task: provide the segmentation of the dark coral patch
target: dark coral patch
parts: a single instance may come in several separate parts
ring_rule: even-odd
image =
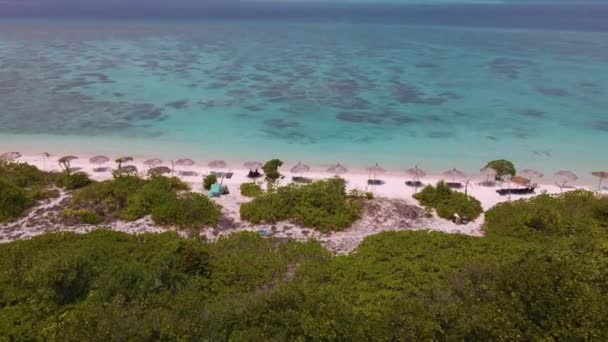
[[[244,108],[250,111],[254,111],[256,112],[258,111],[262,111],[263,109],[262,107],[255,105],[249,105]]]
[[[434,139],[447,139],[453,137],[453,133],[448,131],[432,131],[427,133],[427,137]]]
[[[558,97],[564,97],[569,96],[569,92],[567,90],[560,88],[552,88],[538,87],[537,90],[540,93],[544,95]]]
[[[518,111],[518,113],[524,116],[535,118],[543,118],[545,117],[547,113],[543,111],[535,109],[525,109]]]
[[[106,83],[112,83],[109,76],[102,73],[82,73],[78,76],[85,77],[96,78],[98,81]]]
[[[425,97],[423,92],[414,86],[397,81],[392,82],[396,85],[393,89],[393,93],[396,98],[400,103],[409,104],[416,104],[439,105],[445,103],[447,99],[440,97]]]
[[[175,109],[182,109],[187,108],[189,104],[189,100],[187,99],[181,99],[183,100],[179,100],[167,103],[165,106],[168,107]]]
[[[456,100],[457,99],[461,99],[464,97],[463,95],[452,92],[447,91],[439,94],[438,95],[439,97],[447,99],[452,99]]]
[[[439,66],[436,64],[425,62],[422,63],[418,63],[414,66],[417,68],[436,68]]]
[[[264,123],[265,125],[274,128],[280,129],[298,127],[301,125],[298,122],[281,119],[268,119],[270,120],[265,120]]]
[[[489,63],[492,71],[512,79],[517,79],[521,70],[526,67],[534,65],[530,61],[514,59],[506,58],[495,58]]]
[[[608,132],[608,120],[602,120],[597,122],[596,122],[594,126],[595,129],[605,132]]]
[[[416,122],[416,119],[413,118],[408,116],[395,116],[390,119],[393,121],[393,122],[399,125],[403,125],[412,123]]]
[[[356,123],[382,124],[382,119],[378,117],[378,115],[372,113],[362,112],[343,112],[336,115],[336,119],[343,121]]]

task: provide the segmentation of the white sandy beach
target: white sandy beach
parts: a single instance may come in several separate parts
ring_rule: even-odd
[[[408,177],[403,171],[390,171],[377,177],[385,182],[383,185],[371,187],[367,185],[368,174],[361,170],[351,170],[342,176],[347,182],[348,190],[353,189],[373,192],[375,198],[372,205],[365,209],[363,217],[346,231],[324,234],[286,222],[274,225],[265,224],[254,225],[241,221],[239,215],[239,205],[251,199],[240,195],[239,184],[252,181],[246,177],[248,171],[240,163],[218,171],[230,171],[234,173],[233,178],[224,180],[223,184],[228,186],[231,193],[215,199],[223,208],[225,222],[218,227],[209,227],[203,231],[206,237],[211,239],[238,231],[254,231],[267,230],[276,238],[315,239],[334,252],[343,253],[351,251],[367,236],[388,230],[413,230],[426,229],[477,236],[483,235],[484,215],[466,225],[457,225],[449,221],[436,217],[428,218],[421,216],[415,219],[400,217],[400,210],[407,210],[407,205],[417,205],[416,200],[412,199],[415,189],[404,185]],[[0,225],[0,243],[29,237],[49,231],[64,230],[85,232],[95,228],[90,226],[66,227],[58,223],[31,220],[46,208],[52,207],[65,199],[65,194],[62,198],[54,199],[35,208],[23,219],[8,224]],[[479,200],[486,211],[498,203],[509,200],[508,196],[501,196],[495,191],[502,186],[488,187],[477,185],[483,179],[481,175],[471,175],[468,193]],[[134,222],[114,222],[109,228],[131,233],[152,232],[161,232],[169,229],[155,226],[148,217]],[[200,176],[180,177],[189,183],[193,191],[202,191],[202,177],[212,171],[207,165],[207,161],[198,161],[194,166],[175,166],[176,171],[194,171]],[[112,177],[110,172],[97,173],[92,170],[99,166],[116,167],[115,163],[111,161],[103,165],[94,165],[89,162],[90,156],[79,155],[79,159],[72,161],[71,166],[90,175],[92,179],[101,181]],[[60,170],[57,160],[59,156],[47,158],[35,155],[24,155],[19,160],[46,170]],[[537,194],[544,193],[555,194],[560,192],[559,186],[549,184],[554,180],[548,177],[534,181],[539,183]],[[318,179],[332,177],[326,170],[329,165],[312,165],[312,171],[304,174],[307,178]],[[150,168],[143,163],[145,159],[136,157],[134,161],[126,164],[136,166],[140,172],[144,172]],[[284,184],[290,181],[292,174],[288,171],[292,165],[284,165],[281,171],[286,177],[280,181]],[[426,184],[434,184],[445,177],[430,175],[421,180]],[[575,183],[570,184],[569,190],[578,188],[595,189],[591,184]],[[525,198],[529,196],[511,196],[511,199]],[[170,160],[162,164],[171,167]]]

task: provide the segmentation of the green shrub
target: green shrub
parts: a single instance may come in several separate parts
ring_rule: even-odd
[[[250,197],[256,197],[262,194],[263,192],[261,186],[255,183],[242,183],[240,186],[240,191],[243,196]]]
[[[217,183],[217,176],[214,174],[210,174],[206,176],[205,176],[203,180],[203,188],[206,190],[210,190],[212,185],[216,183]]]
[[[172,198],[162,202],[152,208],[152,218],[155,223],[163,225],[174,225],[183,228],[199,228],[206,225],[213,225],[218,223],[221,213],[218,205],[212,201],[206,196],[196,193],[188,193],[181,196]]]
[[[279,187],[275,191],[263,194],[255,198],[250,202],[242,204],[240,210],[241,218],[253,223],[259,223],[263,222],[274,223],[285,220],[292,220],[307,227],[311,227],[323,231],[341,230],[350,226],[354,221],[360,217],[361,209],[361,198],[348,197],[345,192],[345,184],[343,179],[336,178],[313,182],[309,184],[295,184]]]
[[[154,176],[148,179],[143,179],[134,175],[121,175],[113,179],[91,184],[75,193],[72,202],[72,207],[88,209],[96,213],[102,218],[118,218],[130,221],[136,220],[152,213],[152,209],[166,201],[175,201],[178,191],[184,191],[189,189],[188,185],[175,177]]]
[[[17,218],[27,209],[33,205],[33,201],[28,195],[26,191],[14,185],[8,183],[1,179],[0,180],[0,222],[13,220]]]
[[[177,178],[171,178],[158,176],[154,176],[147,180],[132,194],[128,196],[125,206],[118,214],[119,218],[131,221],[139,219],[147,215],[151,214],[153,208],[160,205],[165,202],[174,200],[176,197],[176,191],[188,190],[188,186]]]
[[[487,163],[486,168],[490,168],[495,170],[497,174],[496,175],[496,180],[502,180],[503,177],[507,175],[514,176],[516,175],[516,170],[514,164],[510,161],[501,159],[499,160],[494,160]]]
[[[102,222],[102,218],[95,212],[91,210],[87,209],[75,209],[67,208],[62,211],[61,215],[63,221],[69,224],[87,224],[94,225],[98,224]]]
[[[477,199],[459,192],[455,191],[450,188],[441,180],[435,187],[428,185],[419,192],[412,196],[419,201],[422,206],[435,209],[439,217],[450,220],[457,214],[461,217],[466,219],[473,220],[480,216],[483,211],[481,204]]]
[[[608,225],[608,197],[596,195],[590,191],[578,190],[564,193],[557,196],[541,195],[528,199],[500,203],[488,211],[486,215],[486,228],[487,234],[493,236],[498,235],[525,238],[529,237],[553,235],[558,236],[571,236],[583,234],[590,234],[596,236],[606,232]]]
[[[90,184],[90,185],[75,192],[72,198],[72,204],[77,207],[90,209],[96,212],[101,216],[112,215],[118,211],[123,209],[126,205],[128,197],[133,195],[146,181],[136,176],[123,176],[114,179]]]
[[[11,162],[0,160],[0,180],[2,187],[6,194],[0,191],[0,201],[2,206],[0,216],[0,221],[16,219],[20,215],[28,208],[32,207],[37,201],[59,196],[59,191],[50,188],[52,178],[49,173],[40,170],[34,166],[25,163]]]
[[[57,186],[64,188],[67,190],[72,190],[82,188],[88,185],[92,182],[87,174],[83,172],[78,172],[69,174],[64,172],[56,173],[54,179]]]
[[[40,170],[36,167],[25,163],[9,162],[0,160],[0,178],[6,182],[15,186],[23,188],[44,187],[49,186],[49,174]]]
[[[266,177],[266,179],[272,182],[273,182],[280,178],[282,176],[279,172],[279,168],[283,165],[282,161],[278,159],[273,159],[268,161],[264,164],[262,168]]]
[[[282,241],[242,232],[210,241],[182,238],[174,233],[129,235],[104,229],[85,234],[64,233],[46,234],[22,241],[0,244],[0,340],[15,341],[57,340],[62,341],[127,340],[232,340],[263,341],[267,340],[424,341],[493,341],[514,340],[537,341],[608,341],[606,310],[608,306],[607,273],[608,259],[601,245],[606,239],[593,239],[597,244],[583,245],[578,237],[571,238],[548,235],[543,239],[490,238],[420,231],[385,232],[366,237],[352,254],[334,256],[317,242]]]

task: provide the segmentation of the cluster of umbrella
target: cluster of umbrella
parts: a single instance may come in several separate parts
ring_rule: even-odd
[[[182,158],[171,162],[171,167],[164,166],[162,159],[154,158],[143,161],[148,168],[148,174],[152,175],[175,174],[175,166],[182,167],[189,167],[197,164],[192,159]],[[506,181],[528,187],[533,181],[545,177],[542,172],[532,169],[523,169],[518,175],[504,178]],[[562,189],[579,178],[574,172],[565,170],[560,170],[554,174],[555,183]],[[114,160],[118,169],[128,173],[134,173],[138,172],[136,165],[122,165],[134,161],[133,157],[124,156]],[[101,166],[108,163],[111,159],[103,155],[97,155],[89,159],[90,164],[98,165],[93,172],[109,172],[112,168]],[[416,166],[404,171],[417,185],[427,173]],[[377,163],[365,169],[371,180],[376,181],[379,175],[386,173],[386,170]],[[71,166],[72,161],[78,159],[78,156],[68,155],[58,159],[59,166],[68,172],[74,170]],[[446,177],[454,182],[458,179],[467,179],[467,175],[463,172],[454,168],[441,173]],[[348,169],[339,163],[329,167],[325,172],[338,176],[347,173]],[[301,175],[312,170],[310,166],[300,162],[290,169],[291,173]],[[482,168],[481,173],[486,179],[486,185],[497,177],[497,172],[491,168]],[[22,157],[20,152],[8,152],[0,155],[0,160],[14,161]],[[213,169],[227,169],[227,163],[222,160],[213,160],[206,165]],[[601,189],[603,180],[608,178],[608,171],[596,171],[591,174],[599,179],[598,188]],[[257,170],[262,168],[263,164],[258,161],[249,161],[244,163],[244,167],[250,170]],[[178,171],[181,176],[199,176],[195,171]],[[45,162],[51,155],[45,151],[42,155]]]

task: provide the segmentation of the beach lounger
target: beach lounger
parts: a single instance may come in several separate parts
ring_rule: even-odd
[[[179,176],[188,177],[192,177],[199,176],[199,173],[198,173],[194,171],[179,171],[178,174]]]
[[[458,182],[446,182],[445,184],[449,187],[453,189],[459,189],[463,188],[463,187],[462,183]]]
[[[378,179],[372,180],[373,179],[368,179],[367,184],[370,185],[383,185],[384,183],[384,181]]]
[[[404,183],[408,186],[413,187],[422,187],[424,184],[420,181],[407,181]]]
[[[312,183],[312,179],[304,177],[297,176],[293,176],[295,177],[292,177],[292,181],[295,182],[300,183],[304,183],[309,184],[307,183]]]
[[[526,195],[535,193],[535,188],[533,187],[528,187],[526,188],[504,189],[500,189],[496,190],[497,193],[502,196],[509,195],[509,194],[516,195]]]
[[[111,168],[109,167],[98,167],[93,169],[93,172],[97,173],[110,172],[111,170]]]
[[[232,172],[227,172],[211,171],[210,174],[214,175],[219,178],[225,178],[230,179],[235,174]]]
[[[258,170],[252,171],[250,170],[247,176],[248,178],[252,178],[253,179],[258,178],[262,176],[260,172]]]
[[[220,187],[220,191],[221,195],[226,195],[230,193],[227,185],[223,185]]]
[[[218,197],[221,195],[221,191],[220,184],[216,183],[214,183],[208,192],[208,196],[211,197]]]

